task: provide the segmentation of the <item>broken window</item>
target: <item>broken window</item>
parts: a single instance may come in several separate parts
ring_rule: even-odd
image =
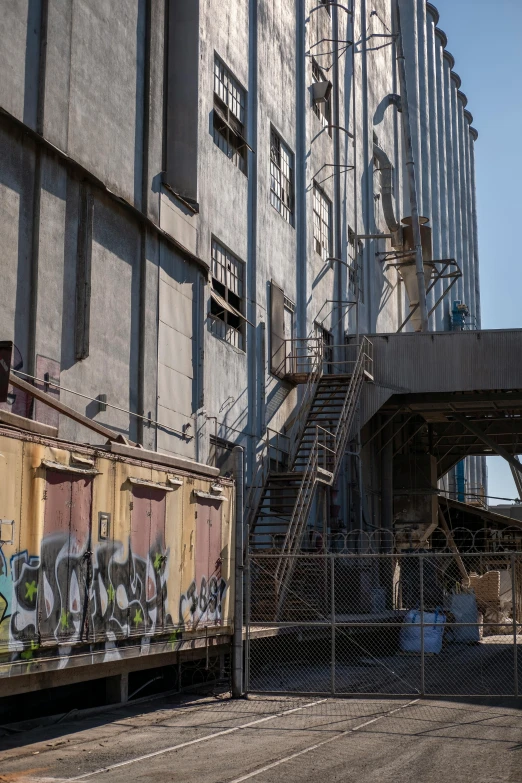
[[[270,199],[271,203],[287,222],[293,225],[293,214],[294,192],[293,184],[294,168],[293,155],[273,128],[271,130],[270,165]]]
[[[214,65],[214,96],[213,129],[214,142],[235,164],[243,173],[247,174],[247,153],[248,145],[245,138],[246,110],[246,92],[239,84],[219,58],[216,55]]]
[[[233,450],[234,444],[228,442],[218,437],[210,435],[210,463],[213,467],[217,467],[220,471],[220,475],[230,477],[234,475],[235,465],[235,459]]]
[[[313,193],[313,214],[314,244],[316,252],[326,261],[331,255],[331,203],[324,193],[321,188],[314,184]]]
[[[212,245],[211,272],[212,276],[211,304],[209,316],[211,323],[211,331],[214,335],[243,350],[244,346],[244,324],[245,320],[244,309],[245,305],[243,297],[244,275],[244,264],[217,241],[213,238]]]
[[[314,99],[312,105],[313,110],[324,128],[331,125],[331,84],[326,77],[317,62],[313,58],[312,63],[312,78],[314,84],[324,84],[326,88],[322,91],[321,100]],[[329,128],[328,132],[331,137],[331,128]]]

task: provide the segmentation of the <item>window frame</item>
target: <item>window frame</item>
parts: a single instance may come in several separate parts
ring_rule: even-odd
[[[211,241],[211,263],[210,267],[211,287],[210,304],[208,314],[210,321],[210,331],[216,337],[244,352],[245,351],[246,331],[245,327],[246,317],[244,313],[245,303],[245,263],[213,235]],[[237,280],[236,290],[229,284],[231,280]],[[219,299],[223,300],[231,311],[220,304]],[[234,270],[230,268],[232,261],[235,266]],[[224,257],[224,263],[219,259]],[[216,253],[222,254],[219,258]]]
[[[328,197],[323,189],[314,181],[313,186],[313,229],[314,247],[316,252],[325,262],[332,254],[332,244],[333,232],[332,219],[333,215],[332,202]],[[328,244],[326,249],[323,242],[326,232],[322,229],[327,226]],[[329,221],[325,224],[323,212],[326,206]],[[316,203],[320,200],[320,212],[316,208]],[[319,229],[320,239],[316,235],[316,229],[319,225]],[[321,251],[317,250],[317,242],[320,241]]]
[[[244,174],[248,177],[248,149],[252,150],[246,139],[247,104],[248,98],[247,91],[220,57],[214,51],[212,133],[214,143],[235,165]]]
[[[322,127],[327,129],[328,135],[332,138],[332,128],[330,127],[332,123],[332,111],[331,96],[327,101],[320,103],[312,100],[312,110],[321,123]],[[312,58],[312,80],[314,84],[320,81],[328,81],[325,74],[320,65],[315,58]]]
[[[270,203],[274,208],[289,225],[294,226],[295,190],[295,157],[292,151],[275,128],[271,124],[270,129]],[[279,188],[279,194],[274,186],[274,182]],[[288,176],[285,172],[285,165],[288,170]],[[283,155],[286,155],[287,160],[283,160]],[[287,198],[283,197],[286,192]],[[277,143],[277,150],[274,149]]]

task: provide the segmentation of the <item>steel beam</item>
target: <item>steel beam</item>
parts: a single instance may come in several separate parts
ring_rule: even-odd
[[[508,451],[498,444],[491,438],[482,431],[480,427],[470,421],[465,417],[453,412],[452,417],[472,432],[476,437],[482,441],[497,454],[505,459],[518,473],[522,473],[522,465],[515,456],[511,455]]]

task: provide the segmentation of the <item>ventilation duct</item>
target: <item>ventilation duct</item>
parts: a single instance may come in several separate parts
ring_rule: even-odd
[[[384,216],[388,229],[394,236],[392,240],[392,246],[397,247],[402,246],[401,227],[395,216],[393,201],[393,167],[385,151],[374,142],[373,149],[374,156],[378,161],[381,174],[381,197]]]
[[[399,268],[401,276],[404,282],[409,301],[411,312],[416,308],[409,321],[415,331],[421,331],[422,324],[419,303],[419,291],[416,264],[416,252],[411,217],[406,217],[401,220],[404,225],[403,232],[404,248],[405,254],[401,256]],[[425,291],[427,290],[434,266],[432,258],[432,236],[431,229],[427,224],[429,219],[425,217],[419,218],[421,236],[424,278]]]

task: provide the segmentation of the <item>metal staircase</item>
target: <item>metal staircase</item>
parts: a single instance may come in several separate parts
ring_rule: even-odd
[[[271,550],[282,555],[274,560],[276,592],[281,595],[289,578],[293,558],[287,557],[300,551],[318,485],[332,485],[336,480],[348,442],[353,430],[358,401],[365,380],[372,380],[372,345],[365,336],[359,345],[352,344],[330,348],[328,353],[337,359],[325,362],[322,342],[314,338],[310,340],[310,351],[305,351],[301,340],[296,350],[287,351],[287,364],[291,372],[295,365],[295,355],[299,354],[299,376],[303,376],[302,367],[306,364],[308,371],[298,416],[293,426],[286,460],[281,459],[279,442],[267,439],[247,501],[247,517],[250,551]]]

